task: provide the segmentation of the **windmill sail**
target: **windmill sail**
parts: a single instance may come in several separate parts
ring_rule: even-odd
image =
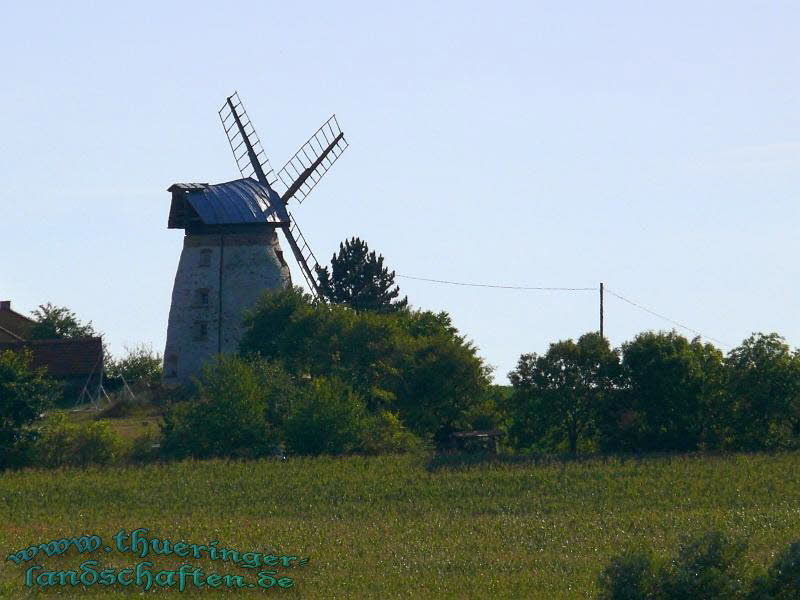
[[[311,192],[323,176],[348,146],[334,114],[311,137],[295,154],[278,173],[277,177],[286,189],[282,196],[282,200],[286,203],[294,197],[300,204]]]
[[[239,170],[243,178],[254,177],[263,184],[273,187],[277,179],[259,139],[240,98],[236,92],[228,98],[218,113],[235,158]]]
[[[305,280],[315,298],[324,300],[316,276],[317,260],[305,238],[285,205],[292,198],[303,201],[348,145],[334,115],[323,124],[286,164],[277,175],[273,171],[256,132],[238,95],[234,92],[218,112],[242,177],[254,177],[269,188],[270,195],[276,199],[275,211],[283,224],[282,228]],[[285,189],[278,203],[275,188],[279,181]]]
[[[295,221],[290,214],[290,225],[288,228],[284,227],[284,233],[292,249],[294,255],[301,269],[304,279],[315,297],[319,299],[325,300],[319,288],[316,276],[316,270],[318,262],[310,247]]]

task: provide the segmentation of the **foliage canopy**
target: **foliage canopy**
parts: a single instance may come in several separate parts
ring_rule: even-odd
[[[259,355],[269,361],[279,362],[296,378],[332,377],[348,385],[364,402],[370,414],[383,409],[395,411],[410,430],[421,436],[443,435],[460,425],[471,406],[480,401],[488,388],[490,370],[477,354],[475,347],[458,333],[447,314],[408,310],[393,313],[357,312],[345,306],[314,304],[308,295],[297,288],[265,295],[250,316],[241,347],[243,353]]]
[[[80,322],[75,313],[68,308],[56,306],[49,302],[31,312],[35,322],[30,331],[30,339],[55,339],[89,337],[97,335],[91,322],[85,324]]]
[[[29,426],[39,419],[45,410],[51,406],[58,397],[59,391],[57,384],[47,378],[45,369],[32,369],[31,364],[31,354],[27,352],[17,352],[8,350],[0,352],[0,469],[22,463],[26,444],[34,436]]]
[[[330,268],[317,266],[316,270],[321,291],[325,298],[331,302],[348,306],[359,311],[395,312],[406,309],[408,304],[407,298],[399,298],[400,290],[395,284],[395,273],[383,265],[384,257],[369,249],[366,243],[359,238],[354,237],[341,243],[338,254],[333,255]]]

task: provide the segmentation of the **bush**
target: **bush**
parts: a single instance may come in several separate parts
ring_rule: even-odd
[[[205,366],[200,379],[197,383],[197,397],[172,406],[165,415],[162,427],[164,453],[178,458],[190,456],[201,458],[220,456],[254,457],[268,454],[275,440],[275,434],[271,430],[267,421],[267,409],[260,379],[247,361],[237,357],[219,356],[215,361]]]
[[[681,547],[678,556],[664,572],[661,579],[661,588],[663,597],[670,600],[677,600],[689,598],[701,598],[711,600],[733,600],[744,597],[746,590],[746,578],[744,556],[747,547],[745,543],[732,540],[719,532],[709,532],[687,542]]]
[[[478,355],[475,347],[456,332],[447,314],[418,311],[402,311],[391,314],[380,314],[367,311],[357,312],[342,305],[317,305],[299,289],[290,289],[281,292],[266,294],[250,314],[241,346],[242,352],[256,354],[270,361],[279,361],[294,378],[338,378],[359,395],[370,412],[389,410],[398,413],[406,426],[416,434],[427,438],[460,422],[471,407],[485,397],[490,370]]]
[[[118,389],[126,383],[130,386],[136,386],[140,388],[148,389],[159,384],[162,373],[162,357],[148,345],[142,344],[131,349],[126,347],[126,354],[123,358],[117,359],[109,358],[106,366],[107,386],[111,389]]]
[[[31,368],[31,353],[25,352],[2,351],[0,355],[0,470],[12,466],[24,464],[27,444],[33,439],[33,432],[29,427],[41,417],[42,413],[56,401],[59,395],[59,386],[45,376],[45,370]]]
[[[599,600],[649,600],[657,597],[656,592],[658,586],[656,566],[652,557],[649,553],[642,551],[630,551],[612,559],[610,563],[602,572],[598,582],[600,590]]]
[[[684,542],[676,558],[666,564],[657,564],[649,554],[641,551],[629,552],[613,558],[598,580],[600,591],[599,598],[603,600],[681,600],[692,599],[715,600],[733,600],[747,597],[747,585],[748,577],[744,555],[747,547],[745,543],[732,540],[719,532],[709,532]]]
[[[421,440],[405,428],[397,414],[389,411],[382,411],[367,418],[360,446],[362,452],[373,455],[395,453],[405,453],[421,449],[423,445]]]
[[[99,412],[95,418],[99,420],[104,419],[111,419],[128,417],[134,414],[137,407],[134,401],[129,397],[123,396]]]
[[[311,455],[328,454],[342,454],[358,449],[367,423],[364,404],[360,397],[348,386],[338,379],[321,377],[313,381],[287,420],[284,432],[289,450],[294,453]]]
[[[257,356],[251,356],[246,359],[257,380],[265,406],[267,422],[274,428],[280,430],[300,397],[301,389],[296,382],[294,377],[279,363],[267,361]]]
[[[135,438],[132,443],[128,453],[128,458],[131,462],[138,463],[150,462],[157,459],[160,453],[160,445],[161,437],[154,432],[147,432]]]
[[[69,466],[86,466],[92,464],[104,465],[115,462],[121,457],[124,446],[122,439],[112,430],[107,423],[98,421],[80,424],[69,423],[63,413],[58,413],[50,418],[40,430],[37,438],[30,448],[30,462],[36,466],[52,467]]]
[[[800,540],[794,542],[783,552],[778,556],[769,568],[767,573],[756,578],[748,600],[794,600],[800,597]]]

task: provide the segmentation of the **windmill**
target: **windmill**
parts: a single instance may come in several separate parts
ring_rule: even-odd
[[[233,93],[218,112],[242,179],[219,184],[197,183],[175,183],[167,190],[173,194],[167,228],[185,229],[184,243],[174,283],[164,358],[164,381],[189,381],[214,354],[237,352],[243,331],[243,314],[256,303],[264,291],[281,289],[291,284],[291,276],[275,232],[281,229],[312,295],[322,299],[316,276],[317,261],[311,248],[287,207],[292,200],[302,203],[348,146],[334,114],[329,118],[275,174],[238,93]]]
[[[321,297],[316,277],[317,261],[309,245],[286,206],[294,198],[301,204],[348,146],[334,114],[303,144],[275,176],[258,136],[236,91],[226,102],[219,111],[220,118],[242,177],[253,177],[270,190],[270,197],[282,222],[287,223],[281,227],[308,285],[315,297]],[[274,190],[283,188],[282,194]]]

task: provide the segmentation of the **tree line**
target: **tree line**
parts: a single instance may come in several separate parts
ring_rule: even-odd
[[[294,454],[384,453],[445,446],[455,431],[498,429],[504,432],[503,448],[516,454],[787,450],[800,446],[800,354],[776,334],[754,334],[726,354],[697,338],[690,340],[675,332],[644,332],[615,349],[596,332],[550,344],[546,352],[522,354],[507,386],[492,385],[492,370],[446,313],[414,309],[400,294],[392,273],[361,239],[344,241],[328,267],[317,270],[326,302],[320,302],[297,288],[266,294],[249,313],[239,354],[211,361],[191,387],[172,391],[158,388],[160,358],[140,347],[107,367],[108,385],[145,381],[164,417],[160,438],[140,440],[141,457],[265,456],[283,448]],[[41,439],[81,438],[78,431],[37,431],[37,420],[57,399],[57,390],[43,372],[31,370],[25,356],[8,352],[0,356],[0,465],[23,464],[26,447]],[[33,315],[50,336],[90,331],[70,311],[46,305]],[[89,447],[108,432],[85,432]],[[120,404],[107,411],[106,416],[123,415],[127,409]],[[58,456],[40,447],[38,456]]]
[[[269,381],[281,382],[270,399],[253,404],[265,407],[272,440],[281,440],[295,453],[402,450],[416,441],[442,448],[454,431],[499,429],[505,432],[504,449],[517,453],[629,453],[792,449],[800,444],[800,352],[792,350],[778,334],[754,334],[726,354],[697,338],[690,340],[674,331],[644,332],[615,349],[596,332],[552,343],[544,354],[523,354],[509,376],[511,387],[491,385],[492,371],[472,344],[454,326],[448,314],[412,309],[395,284],[394,273],[357,237],[342,243],[329,268],[317,269],[326,304],[316,302],[297,289],[266,296],[251,315],[241,349],[241,364],[226,367],[250,373],[264,382],[253,387],[265,395],[271,388]],[[219,365],[206,371],[205,379],[219,383],[225,369]],[[203,422],[203,402],[186,409]],[[222,396],[201,387],[200,397]],[[193,438],[192,428],[184,427],[186,443]],[[182,429],[177,420],[167,437]]]
[[[507,411],[511,422],[509,431],[514,447],[523,450],[557,452],[645,452],[719,450],[771,450],[796,448],[800,442],[800,352],[792,350],[779,334],[754,333],[726,355],[712,345],[697,338],[690,340],[674,332],[644,332],[614,350],[598,333],[587,333],[578,339],[554,342],[544,354],[522,354],[515,370],[510,373],[513,391]]]

